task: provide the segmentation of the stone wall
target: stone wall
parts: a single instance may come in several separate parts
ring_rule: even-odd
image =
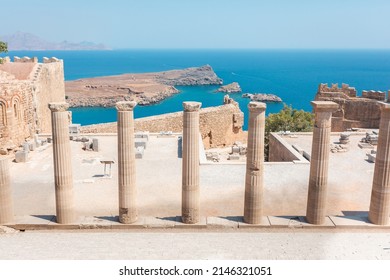
[[[351,87],[347,84],[343,84],[340,89],[337,84],[333,84],[330,88],[327,84],[320,84],[316,96],[315,100],[332,101],[338,103],[339,107],[338,111],[334,112],[332,116],[332,131],[344,131],[351,128],[378,128],[380,119],[380,109],[377,101],[386,101],[386,92],[378,91],[363,91],[361,96],[356,96],[356,92],[355,88]]]
[[[290,145],[282,138],[276,133],[270,133],[269,138],[269,156],[268,161],[271,162],[283,162],[300,161],[304,162],[306,161],[301,154],[300,154]]]
[[[231,145],[236,141],[246,142],[246,134],[242,131],[243,121],[243,113],[235,102],[227,101],[230,102],[221,106],[206,108],[200,110],[200,130],[205,148],[216,147],[222,147],[227,145]],[[177,112],[175,113],[166,114],[155,116],[140,118],[135,120],[135,131],[141,131],[157,132],[168,131],[177,132],[181,133],[182,131],[183,112]],[[81,133],[115,133],[117,130],[117,124],[116,123],[109,123],[85,126],[81,127]]]
[[[368,91],[367,90],[363,90],[362,92],[362,96],[363,98],[374,99],[380,101],[384,101],[386,98],[386,92],[382,91],[376,91],[372,90]]]
[[[0,149],[4,153],[17,147],[37,132],[50,132],[51,128],[50,117],[50,111],[47,103],[55,101],[57,102],[65,100],[63,61],[53,58],[43,64],[39,63],[37,58],[31,58],[27,57],[21,58],[15,57],[12,63],[9,58],[3,60],[6,63],[0,64]]]
[[[48,107],[48,103],[53,102],[65,102],[65,89],[64,78],[63,61],[54,58],[48,59],[44,59],[44,63],[40,65],[41,69],[36,82],[36,93],[35,91],[37,114],[37,128],[39,131],[39,133],[47,133],[51,132],[51,113]]]

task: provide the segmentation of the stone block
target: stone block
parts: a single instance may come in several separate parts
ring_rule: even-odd
[[[35,141],[30,141],[28,142],[30,151],[34,151],[36,149],[36,145]]]
[[[135,158],[138,159],[142,159],[143,157],[144,151],[144,147],[140,146],[141,147],[137,147],[135,153]]]
[[[142,148],[146,149],[147,144],[146,140],[142,139],[137,139],[134,143],[136,148],[140,147],[144,147]]]
[[[239,160],[240,159],[240,155],[234,154],[230,155],[229,154],[228,160]]]
[[[367,154],[367,161],[373,163],[375,163],[376,159],[376,154]]]
[[[149,132],[137,132],[134,137],[137,138],[142,138],[146,139],[147,142],[149,139]]]
[[[19,151],[15,153],[15,162],[19,163],[22,162],[27,162],[28,160],[28,152],[26,151]]]
[[[69,134],[72,135],[78,135],[80,132],[80,126],[82,125],[78,124],[72,124],[70,125],[69,126]]]
[[[92,141],[92,150],[96,152],[99,152],[99,142],[97,138],[93,138]]]
[[[238,146],[232,146],[232,154],[236,154],[240,153],[240,147]]]

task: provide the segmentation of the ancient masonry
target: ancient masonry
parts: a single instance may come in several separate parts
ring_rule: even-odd
[[[0,65],[0,150],[1,154],[6,154],[20,145],[28,138],[33,138],[34,134],[39,133],[48,133],[51,131],[50,114],[48,103],[53,102],[61,102],[65,101],[65,91],[64,82],[63,61],[55,58],[44,58],[43,63],[39,63],[37,58],[23,57],[25,58],[14,57],[14,62],[10,61],[9,57],[5,57]]]
[[[390,208],[390,151],[389,147],[390,139],[390,103],[380,103],[381,111],[380,131],[378,139],[377,155],[376,157],[373,181],[369,214],[369,220],[373,223],[381,225],[385,225],[389,222]]]
[[[245,188],[244,215],[244,222],[251,224],[257,224],[261,223],[262,215],[263,185],[264,177],[263,179],[264,161],[264,144],[265,116],[266,104],[259,102],[250,102],[248,106],[249,110],[248,138],[247,143],[247,158],[246,167]]]
[[[244,118],[243,113],[236,102],[227,96],[225,96],[223,105],[221,106],[200,109],[199,114],[199,127],[201,135],[205,148],[220,147],[232,145],[236,141],[244,141],[246,134],[242,130]],[[183,128],[183,112],[178,112],[161,115],[135,119],[135,131],[146,131],[158,133],[162,131],[170,131],[178,133],[181,133]],[[103,124],[84,126],[81,129],[81,133],[117,133],[117,127],[116,123],[107,123]]]
[[[189,224],[199,223],[199,207],[200,203],[199,198],[200,194],[199,185],[199,110],[202,104],[198,102],[184,102],[183,105],[184,109],[183,120],[183,137],[182,146],[183,144],[182,161],[182,222]]]
[[[309,223],[316,224],[321,224],[325,222],[326,212],[327,181],[328,173],[328,168],[330,148],[330,143],[331,121],[332,114],[338,107],[337,103],[326,101],[313,101],[312,104],[314,108],[315,116],[315,120],[313,134],[312,147],[310,165],[310,171],[307,206],[306,218]]]
[[[69,105],[64,102],[60,102],[56,103],[49,103],[49,108],[51,111],[52,126],[53,148],[54,171],[56,204],[56,218],[58,223],[65,224],[69,224],[75,222],[74,206],[73,183],[71,156],[71,150],[69,136],[69,132],[68,111]]]
[[[132,101],[123,101],[116,104],[118,120],[117,122],[118,128],[118,174],[119,196],[119,221],[126,224],[133,223],[137,220],[138,215],[136,197],[137,193],[136,186],[135,159],[134,136],[134,121],[133,112],[136,102]]]
[[[386,92],[381,91],[363,90],[361,96],[357,96],[357,92],[355,88],[351,87],[347,84],[342,84],[341,88],[336,84],[332,84],[331,88],[327,84],[320,84],[316,95],[315,100],[322,101],[332,101],[338,104],[339,108],[332,114],[332,131],[337,131],[341,132],[353,128],[378,128],[380,119],[380,109],[377,101],[386,101]]]
[[[12,191],[10,183],[9,164],[10,159],[7,157],[0,157],[0,225],[2,224],[11,223],[14,219],[14,211],[13,206]]]
[[[306,218],[309,223],[316,224],[323,224],[325,219],[327,178],[329,151],[329,137],[332,112],[337,109],[337,103],[326,101],[313,101],[315,116],[315,128],[312,141],[312,159],[310,165],[310,176]],[[54,172],[56,192],[57,223],[67,224],[76,222],[74,215],[75,207],[73,203],[73,187],[69,146],[69,133],[67,121],[67,103],[49,103],[52,114]],[[183,223],[199,223],[199,218],[199,144],[199,115],[200,103],[194,102],[184,102],[183,126],[182,219]],[[245,188],[244,215],[245,223],[260,224],[262,216],[262,191],[264,135],[264,124],[265,104],[252,101],[249,105],[250,113],[250,120],[248,136],[248,156]],[[120,156],[119,179],[123,195],[127,196],[120,204],[120,215],[124,216],[119,220],[123,223],[130,223],[136,221],[137,213],[135,197],[134,164],[134,151],[125,146],[133,146],[132,140],[134,131],[132,110],[136,104],[132,101],[117,104],[117,108],[120,115],[118,125],[118,152]],[[381,124],[379,132],[378,155],[375,167],[369,218],[372,223],[386,226],[389,222],[390,199],[389,192],[389,176],[390,154],[388,150],[390,118],[390,105],[383,102]],[[13,218],[13,210],[7,157],[2,157],[0,161],[0,224],[12,223]]]

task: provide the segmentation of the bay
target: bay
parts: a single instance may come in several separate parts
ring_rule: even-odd
[[[310,101],[314,99],[319,83],[347,83],[356,88],[360,94],[362,90],[379,90],[386,91],[390,89],[390,50],[114,50],[112,51],[10,51],[9,56],[37,56],[41,62],[43,56],[49,57],[54,56],[64,60],[65,80],[73,80],[82,78],[115,75],[126,73],[138,73],[163,71],[204,65],[209,63],[217,74],[225,83],[238,82],[245,93],[272,93],[281,97],[286,104],[298,109],[311,110]],[[182,110],[182,101],[197,101],[202,102],[202,108],[207,107],[221,105],[225,93],[215,93],[216,86],[192,86],[188,87],[178,87],[181,93],[173,96],[156,105],[148,106],[137,106],[135,112],[136,118],[178,111]],[[89,124],[116,121],[116,110],[112,108],[72,108],[74,123]],[[248,113],[247,106],[249,99],[242,98],[240,94],[230,94],[238,102],[245,115],[245,125]],[[282,109],[283,104],[267,103],[267,114],[277,112]]]

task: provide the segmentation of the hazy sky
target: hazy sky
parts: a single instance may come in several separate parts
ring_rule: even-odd
[[[86,40],[106,44],[114,48],[390,48],[390,0],[240,0],[103,0],[0,0],[0,34],[4,35],[19,31],[30,32],[50,41],[56,42],[65,40],[77,42]]]

